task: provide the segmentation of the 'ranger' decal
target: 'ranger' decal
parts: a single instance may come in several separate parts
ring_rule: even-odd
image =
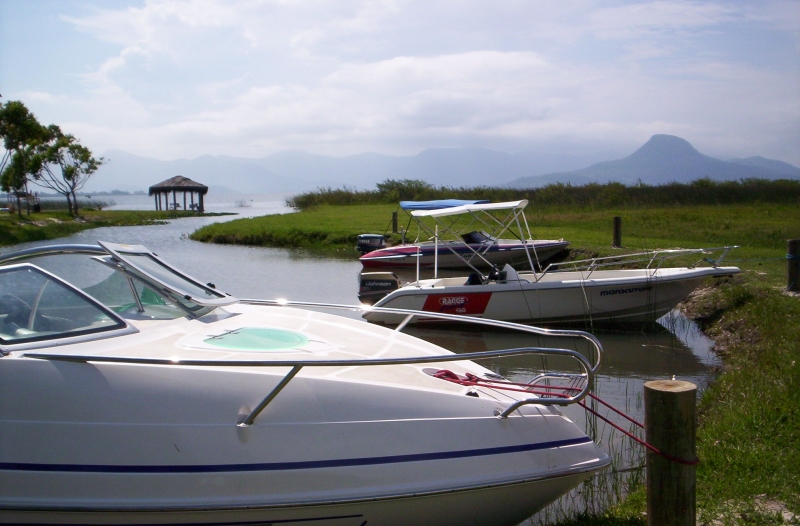
[[[490,299],[492,294],[491,292],[483,292],[479,293],[451,294],[434,294],[428,295],[422,309],[423,311],[455,314],[472,315],[483,314]]]

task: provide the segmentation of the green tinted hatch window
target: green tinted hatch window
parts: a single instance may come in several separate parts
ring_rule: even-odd
[[[278,352],[301,347],[309,343],[308,338],[303,334],[287,330],[264,328],[242,328],[206,339],[206,343],[220,348],[245,352]]]

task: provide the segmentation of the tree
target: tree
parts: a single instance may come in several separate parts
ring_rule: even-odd
[[[27,193],[28,177],[41,169],[40,159],[37,155],[36,149],[48,139],[48,130],[38,122],[33,114],[19,101],[10,101],[5,104],[0,104],[0,134],[3,138],[5,151],[0,162],[0,188],[5,192],[15,191],[17,198],[17,206],[18,212],[21,218],[20,193]]]
[[[40,168],[35,172],[31,172],[34,184],[54,190],[66,197],[69,213],[73,216],[78,215],[78,208],[76,192],[81,189],[98,167],[103,164],[104,158],[95,159],[88,148],[81,145],[75,137],[69,134],[64,134],[58,126],[50,125],[47,129],[48,133],[47,140],[36,148],[36,153],[30,164],[31,168]]]

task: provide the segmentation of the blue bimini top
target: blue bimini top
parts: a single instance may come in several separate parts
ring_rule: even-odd
[[[401,201],[399,204],[403,210],[432,210],[455,207],[459,206],[477,204],[484,204],[489,203],[489,200],[470,200],[448,199],[441,199],[443,200],[420,201]]]

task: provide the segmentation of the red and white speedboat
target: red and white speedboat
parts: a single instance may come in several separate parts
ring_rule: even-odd
[[[542,324],[565,323],[644,323],[653,322],[671,310],[709,277],[729,276],[739,272],[739,268],[720,265],[730,247],[718,249],[668,250],[622,256],[570,262],[574,270],[555,270],[516,272],[509,264],[501,271],[494,270],[485,275],[475,272],[468,276],[422,279],[401,286],[397,277],[372,275],[372,281],[381,281],[383,298],[373,297],[374,306],[427,312],[475,316],[489,319]],[[363,317],[372,322],[389,324],[412,323],[438,320],[421,316],[407,317],[379,310],[366,312]],[[724,255],[710,264],[701,264],[678,267],[661,267],[665,259],[696,254],[705,255],[722,250]],[[607,270],[608,266],[638,263],[645,262],[642,268]]]

